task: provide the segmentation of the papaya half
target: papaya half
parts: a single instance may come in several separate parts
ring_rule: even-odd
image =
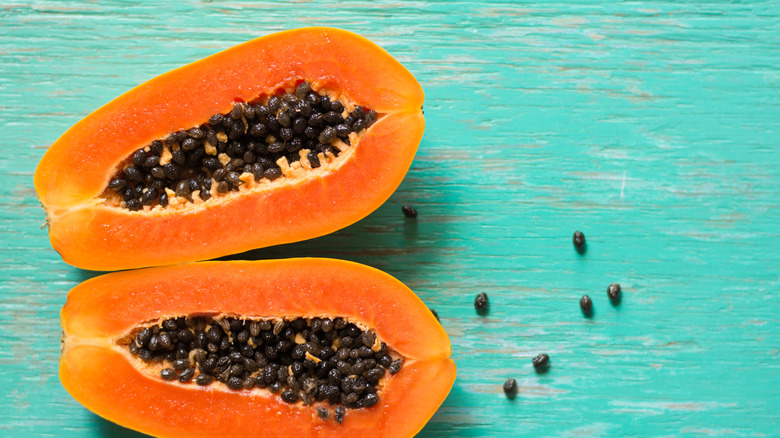
[[[456,375],[449,339],[431,312],[411,290],[386,273],[356,263],[329,259],[305,258],[250,262],[206,262],[111,273],[85,281],[71,290],[61,314],[63,333],[60,378],[66,390],[89,410],[120,425],[155,436],[285,436],[308,437],[351,436],[396,437],[412,436],[421,429],[448,395]]]
[[[355,33],[329,28],[304,28],[272,34],[239,45],[149,80],[96,110],[67,130],[46,152],[35,173],[35,187],[46,214],[50,240],[65,262],[84,269],[115,270],[202,260],[267,246],[288,243],[325,235],[358,221],[380,206],[398,186],[410,166],[424,131],[423,91],[411,73],[381,48]]]

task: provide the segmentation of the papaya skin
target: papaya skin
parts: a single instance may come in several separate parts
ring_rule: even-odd
[[[88,409],[109,420],[138,431],[157,436],[290,436],[313,437],[348,436],[411,437],[423,427],[446,397],[455,380],[456,370],[451,354],[449,338],[429,310],[412,291],[388,274],[356,263],[329,259],[302,258],[251,262],[208,262],[113,273],[91,279],[71,290],[61,314],[63,345],[60,363],[60,379],[66,390]],[[291,316],[341,316],[371,328],[392,348],[405,358],[400,372],[388,378],[380,394],[380,402],[374,407],[347,411],[343,424],[317,418],[316,405],[288,404],[266,390],[233,391],[216,384],[203,387],[190,383],[167,382],[134,366],[138,361],[116,342],[140,323],[185,314],[230,314],[265,318]]]
[[[413,76],[384,50],[357,34],[330,28],[304,28],[263,36],[164,74],[134,88],[89,115],[65,132],[46,152],[35,173],[35,188],[46,213],[50,240],[65,262],[83,269],[116,270],[203,260],[268,246],[304,240],[328,234],[362,219],[382,204],[400,184],[412,162],[424,130],[423,91]],[[203,124],[212,114],[228,112],[235,101],[249,101],[301,80],[307,80],[316,88],[338,93],[354,103],[376,110],[380,117],[331,169],[300,178],[283,178],[248,192],[213,198],[204,203],[183,209],[159,209],[135,212],[104,204],[100,198],[115,170],[134,151],[172,132]]]

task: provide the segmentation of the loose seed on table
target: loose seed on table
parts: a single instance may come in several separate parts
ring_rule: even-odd
[[[592,315],[593,307],[591,298],[587,295],[583,295],[580,300],[579,302],[582,313],[586,316],[590,316]]]
[[[572,238],[573,244],[577,252],[581,254],[585,252],[586,247],[584,234],[580,231],[575,231]]]
[[[402,211],[405,216],[409,218],[416,218],[418,214],[417,210],[413,207],[408,205],[404,205],[403,207],[402,205]]]
[[[607,294],[612,304],[615,306],[619,305],[622,299],[622,293],[620,285],[617,283],[613,283],[608,286],[607,290]]]
[[[481,291],[476,297],[474,301],[474,307],[479,313],[483,313],[487,311],[489,303],[487,294]]]
[[[517,392],[517,386],[516,379],[512,378],[508,378],[505,382],[503,386],[503,390],[507,397],[511,399],[514,398]]]
[[[546,369],[549,364],[549,358],[548,354],[542,353],[533,358],[532,363],[534,367],[537,371],[541,371]]]

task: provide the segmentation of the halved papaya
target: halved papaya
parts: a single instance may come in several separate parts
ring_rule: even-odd
[[[132,89],[84,118],[61,136],[44,155],[35,173],[35,188],[47,215],[50,241],[66,262],[85,269],[114,270],[202,260],[262,247],[298,241],[328,234],[362,219],[385,201],[401,182],[412,161],[424,130],[422,89],[412,75],[388,53],[365,38],[346,31],[327,28],[305,28],[268,35],[237,46],[162,75]]]
[[[66,390],[86,408],[120,425],[157,436],[293,436],[307,437],[348,436],[401,437],[416,434],[445,399],[456,377],[448,336],[431,312],[411,290],[386,273],[356,263],[329,259],[303,258],[252,262],[207,262],[113,273],[91,279],[72,289],[60,316],[64,334],[59,376]],[[387,373],[376,369],[392,360]],[[293,346],[284,351],[283,342]]]

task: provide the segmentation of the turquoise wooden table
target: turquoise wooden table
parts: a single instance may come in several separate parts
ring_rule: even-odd
[[[70,267],[50,247],[32,182],[33,171],[48,145],[84,115],[144,80],[237,43],[278,30],[309,25],[328,25],[360,32],[384,47],[412,71],[425,89],[426,132],[414,164],[399,190],[378,211],[351,227],[316,240],[237,255],[231,260],[318,256],[355,260],[385,270],[408,284],[440,317],[451,338],[459,375],[450,395],[420,437],[577,436],[779,436],[780,428],[780,2],[709,1],[705,2],[361,2],[278,4],[274,2],[22,2],[4,1],[0,7],[0,218],[0,365],[0,436],[108,437],[137,435],[89,413],[66,393],[58,381],[59,311],[70,288],[97,274]],[[535,374],[530,359],[541,351],[550,354],[552,366],[547,374]],[[492,308],[486,317],[475,313],[472,302],[479,291],[488,293]],[[576,229],[585,231],[589,248],[583,257],[574,251],[570,238]],[[615,309],[604,292],[612,281],[623,285],[623,302]],[[577,302],[584,293],[594,298],[595,316],[583,319]],[[507,377],[518,379],[518,397],[508,401],[500,388]],[[416,205],[420,217],[409,221],[400,212],[403,204]]]

